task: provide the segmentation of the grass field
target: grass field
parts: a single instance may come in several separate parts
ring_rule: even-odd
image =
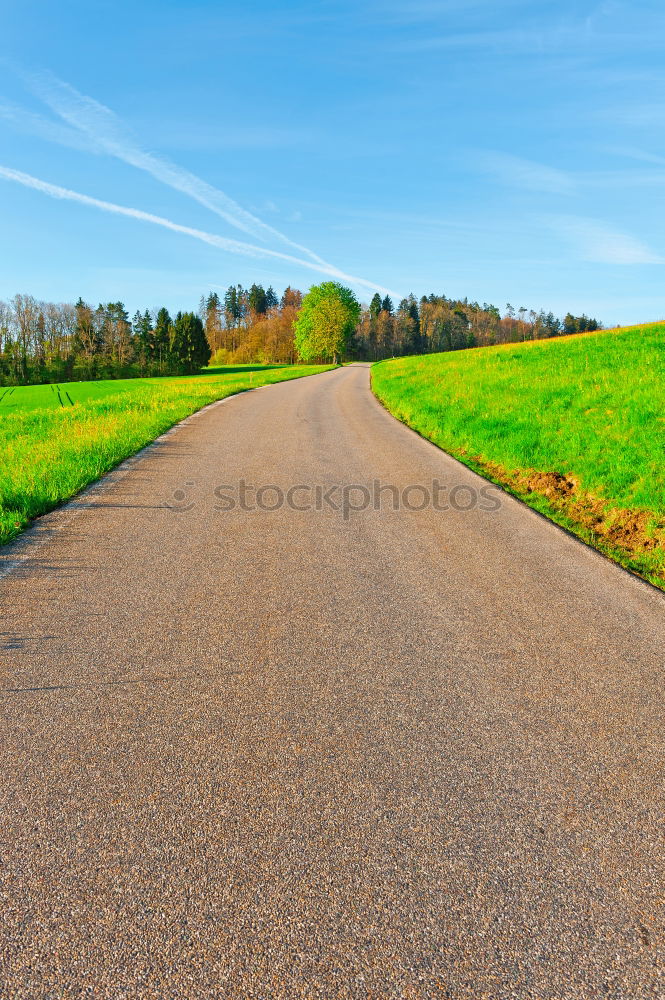
[[[398,418],[472,468],[499,484],[612,558],[661,587],[665,587],[665,322],[620,330],[383,362],[372,367],[372,386],[379,400]]]
[[[135,393],[141,386],[152,387],[167,384],[181,383],[188,380],[227,375],[261,372],[284,367],[283,365],[237,365],[206,369],[201,375],[157,378],[133,378],[127,379],[72,382],[14,387],[0,387],[0,418],[13,413],[31,410],[60,409],[79,403],[85,403],[126,392]]]
[[[49,385],[19,387],[0,390],[0,545],[16,536],[33,518],[54,508],[158,436],[174,424],[209,403],[247,389],[325,371],[334,366],[235,366],[230,368],[210,369],[200,376],[70,383],[53,388]]]

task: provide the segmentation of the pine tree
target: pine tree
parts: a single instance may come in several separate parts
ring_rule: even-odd
[[[266,293],[262,285],[253,283],[249,291],[248,302],[250,310],[256,314],[264,314],[267,310],[267,298]]]
[[[291,288],[291,286],[287,286],[280,300],[280,305],[282,309],[289,307],[299,309],[302,303],[303,297],[302,293],[297,289]]]
[[[241,286],[230,286],[227,290],[224,297],[224,309],[226,318],[227,326],[232,327],[237,325],[241,317],[241,305],[239,299],[238,292],[241,291]]]
[[[149,313],[147,310],[143,313],[137,311],[133,318],[132,324],[134,336],[136,340],[139,356],[143,364],[144,363],[151,361],[153,356],[152,327],[152,321]]]
[[[200,317],[204,323],[205,333],[212,352],[219,349],[222,345],[223,336],[222,331],[222,315],[221,302],[219,296],[216,292],[210,292],[206,298],[202,301],[202,307],[200,310]]]
[[[382,301],[380,295],[377,293],[375,293],[372,299],[369,308],[370,316],[373,320],[377,318],[382,308]]]
[[[192,373],[197,371],[209,361],[211,353],[200,317],[191,312],[183,313],[179,312],[171,328],[170,351],[173,359],[186,371]]]
[[[167,309],[162,307],[157,314],[155,322],[153,338],[153,352],[154,358],[158,363],[162,372],[164,366],[168,361],[170,350],[170,340],[172,321]]]

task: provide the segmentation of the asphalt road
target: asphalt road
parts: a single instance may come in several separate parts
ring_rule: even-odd
[[[395,421],[370,396],[367,367],[359,366],[243,394],[196,415],[67,507],[43,519],[0,557],[2,858],[0,994],[1,998],[359,998],[363,1000],[665,998],[665,816],[663,724],[664,597],[498,491],[480,494],[486,483]],[[280,495],[261,486],[281,487],[281,509],[227,510],[246,481],[245,506],[278,506]],[[420,505],[438,479],[438,510]],[[398,489],[381,494],[377,511],[371,494],[375,481]]]

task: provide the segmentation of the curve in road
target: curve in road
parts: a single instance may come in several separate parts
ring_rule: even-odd
[[[470,472],[388,416],[369,393],[367,366],[355,366],[241,395],[191,418],[62,510],[43,518],[1,558],[7,571],[1,582],[3,870],[0,995],[10,997],[485,998],[652,998],[664,995],[663,597]]]

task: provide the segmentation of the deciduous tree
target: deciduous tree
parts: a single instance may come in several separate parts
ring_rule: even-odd
[[[298,353],[301,359],[305,361],[317,358],[330,359],[336,362],[343,357],[360,315],[360,306],[352,290],[333,281],[312,287],[303,300],[302,307],[295,323],[295,340]]]

